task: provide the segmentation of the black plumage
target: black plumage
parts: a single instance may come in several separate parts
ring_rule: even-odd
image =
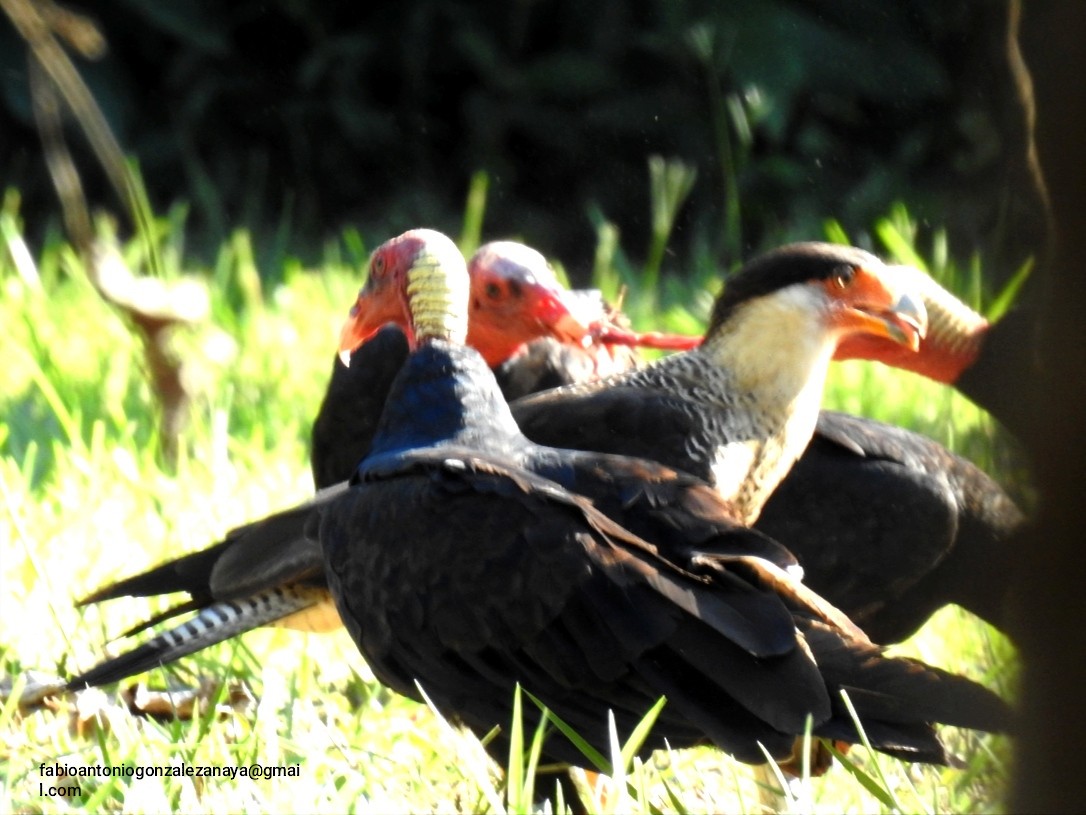
[[[1033,309],[1015,308],[985,330],[976,360],[960,374],[954,384],[963,394],[997,418],[1007,429],[1021,439],[1027,438],[1036,420],[1032,409],[1033,401],[1027,396],[1033,393],[1035,399],[1046,398],[1043,367],[1037,352],[1040,324]]]
[[[305,510],[304,536],[311,542],[317,529],[330,586],[350,632],[382,681],[417,699],[416,680],[444,712],[456,715],[480,732],[508,719],[512,687],[520,682],[600,749],[607,744],[605,709],[613,710],[622,729],[630,728],[661,693],[670,698],[647,746],[685,746],[709,740],[746,761],[761,762],[761,745],[783,758],[811,715],[817,734],[852,741],[858,738],[836,695],[848,686],[878,749],[919,760],[944,761],[945,754],[928,722],[942,721],[989,729],[1006,728],[1009,714],[997,697],[965,680],[907,660],[887,660],[846,618],[787,574],[792,557],[770,540],[731,521],[728,505],[703,483],[650,462],[539,447],[523,438],[488,368],[472,350],[432,339],[408,359],[393,386],[369,454],[346,491],[323,494]],[[580,761],[572,746],[557,737],[545,749],[549,759]]]
[[[811,445],[769,503],[757,526],[798,553],[810,585],[863,624],[877,642],[895,642],[915,630],[933,611],[949,602],[958,602],[1002,629],[1007,571],[1003,568],[1012,555],[1011,534],[1021,522],[1020,514],[1002,490],[981,471],[922,436],[863,419],[822,412]],[[305,534],[306,514],[291,510],[234,530],[223,543],[94,594],[84,602],[122,596],[188,592],[192,600],[153,619],[135,631],[179,613],[274,590],[301,580],[308,591],[294,597],[307,608],[327,607],[327,596],[311,590],[323,583],[319,560]],[[314,426],[313,471],[319,487],[347,479],[367,452],[390,383],[408,353],[406,342],[398,328],[389,326],[356,352],[350,369],[338,364]],[[657,433],[647,438],[618,438],[626,451],[652,456],[657,448],[680,445],[683,430],[672,426],[672,437]],[[96,683],[113,681],[157,664],[150,648],[146,662],[106,662],[89,675]],[[171,645],[171,654],[191,653],[227,636],[210,626],[182,650]],[[258,566],[254,574],[231,586],[232,563]],[[253,626],[266,622],[265,614],[253,610]],[[237,548],[243,556],[232,555],[217,567],[220,556]],[[628,396],[618,393],[613,402],[620,411]],[[523,405],[514,402],[513,414],[524,421]],[[552,410],[564,410],[560,400]]]
[[[871,420],[823,410],[810,446],[765,505],[755,527],[789,547],[803,566],[805,583],[848,613],[875,642],[896,643],[913,634],[934,612],[949,603],[956,603],[1004,632],[1009,632],[1010,596],[1016,558],[1015,537],[1025,520],[1021,510],[998,484],[976,466],[922,435]]]
[[[625,346],[612,346],[603,348],[587,349],[545,337],[528,344],[523,351],[493,369],[502,393],[511,401],[546,390],[593,380],[600,377],[601,356],[606,356],[605,373],[630,370],[643,364],[640,356],[635,349]]]
[[[401,328],[395,325],[388,325],[352,354],[351,365],[344,365],[338,357],[334,358],[328,385],[312,428],[310,450],[313,479],[318,489],[347,480],[368,449],[391,384],[408,354],[408,342]]]
[[[565,477],[582,490],[597,478],[612,479],[614,459],[542,449],[523,440],[500,400],[489,372],[470,351],[434,341],[410,359],[390,397],[373,452],[358,471],[358,486],[325,510],[321,530],[331,586],[347,626],[380,680],[417,699],[416,678],[437,706],[482,732],[507,719],[513,685],[518,681],[600,749],[607,744],[605,708],[615,711],[620,728],[630,728],[662,692],[670,698],[647,746],[687,746],[709,740],[747,762],[761,763],[758,740],[775,756],[787,755],[808,714],[814,715],[816,733],[849,741],[858,739],[835,691],[848,685],[880,749],[919,760],[945,760],[926,722],[938,720],[983,727],[1005,727],[1007,712],[994,696],[967,681],[910,661],[886,659],[853,627],[779,572],[779,582],[762,582],[740,562],[689,555],[681,566],[662,556],[670,548],[646,544],[596,510],[591,503],[538,473]],[[548,759],[578,762],[584,759],[557,735],[546,746]],[[761,536],[736,527],[734,547]],[[441,416],[439,404],[465,414]],[[788,622],[770,623],[785,608]]]
[[[860,417],[822,410],[811,443],[771,497],[754,526],[793,550],[805,570],[805,582],[848,614],[877,642],[895,643],[913,634],[936,610],[951,602],[960,605],[1006,633],[1015,536],[1025,518],[1006,491],[982,470],[923,435]],[[1022,358],[1029,321],[1015,311],[985,331],[977,360],[957,378],[956,387],[983,407],[993,407],[1013,424],[1013,415],[997,407],[1008,399],[1001,388],[995,400],[985,385],[1007,345],[1017,349],[1010,358]],[[537,371],[552,371],[554,385],[584,381],[580,351],[542,340],[528,357],[537,363],[521,367],[512,359],[494,372],[508,396],[508,381],[537,381]],[[371,435],[387,391],[376,398],[377,389],[370,383],[355,391],[343,386],[325,398],[317,422],[341,428],[366,427]],[[346,430],[338,442],[318,445],[315,425],[313,452],[314,473],[321,467],[326,477],[319,487],[347,479],[368,449],[370,436]],[[666,439],[655,433],[639,440],[614,433],[623,452],[652,457],[656,447],[674,447],[689,428],[678,424]],[[602,425],[612,426],[612,415],[604,413],[577,436],[551,435],[545,438],[566,446],[590,446],[586,438]],[[513,414],[532,437],[533,426],[520,402],[512,403]],[[938,339],[944,347],[960,341],[950,327]],[[614,395],[615,410],[620,413],[629,396],[621,393]],[[393,358],[397,369],[407,354],[405,345]],[[944,308],[948,294],[943,290],[936,301]],[[563,411],[562,401],[556,401],[551,410]],[[893,358],[900,363],[910,360],[903,354]]]
[[[230,531],[224,540],[208,548],[168,562],[139,575],[110,584],[78,601],[82,605],[125,596],[150,596],[184,592],[190,598],[120,634],[125,638],[187,612],[199,612],[198,618],[73,677],[72,686],[107,684],[176,660],[255,627],[271,623],[306,630],[325,630],[340,625],[329,595],[318,548],[306,529],[313,514],[305,507],[280,512]],[[335,358],[329,383],[312,430],[311,467],[317,489],[342,490],[361,459],[367,454],[392,382],[409,353],[403,329],[390,323],[352,354],[349,367]],[[613,348],[598,344],[568,346],[547,337],[534,341],[500,366],[499,380],[506,398],[554,385],[583,380],[614,365],[634,366],[639,358],[635,349],[625,346]],[[483,307],[475,307],[472,318],[488,321],[490,339],[500,336],[503,323]]]

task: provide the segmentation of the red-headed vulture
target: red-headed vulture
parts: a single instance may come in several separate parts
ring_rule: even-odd
[[[677,349],[693,347],[700,339],[653,333],[639,334],[611,323],[609,310],[598,291],[569,291],[560,284],[544,257],[532,248],[510,241],[495,241],[479,247],[468,263],[471,280],[468,344],[477,349],[495,371],[507,401],[549,388],[597,378],[638,366],[637,346]],[[320,489],[348,479],[367,450],[390,384],[407,355],[407,342],[399,329],[387,327],[362,339],[358,320],[349,320],[343,340],[352,350],[343,363],[334,361],[328,388],[312,428],[311,461],[315,485]],[[396,288],[404,237],[384,243],[370,257],[368,279],[351,311],[353,317],[364,317],[367,332],[387,321],[406,328],[402,307],[384,294]],[[595,334],[613,332],[614,340],[602,342]]]
[[[871,336],[849,338],[838,349],[838,358],[874,359],[949,384],[997,419],[1013,434],[1021,436],[1032,419],[1027,400],[1020,398],[1021,389],[1032,391],[1039,387],[1039,362],[1034,357],[1034,336],[1038,327],[1037,316],[1027,309],[1014,308],[993,324],[942,288],[929,276],[911,267],[900,267],[923,297],[928,310],[930,328],[918,354],[902,353],[901,348]]]
[[[272,623],[302,630],[328,630],[341,625],[330,600],[319,553],[307,538],[308,506],[277,513],[231,531],[221,543],[171,561],[142,574],[109,585],[80,600],[81,605],[124,596],[144,596],[185,592],[190,598],[123,633],[122,638],[184,613],[206,608],[204,616],[99,665],[81,676],[76,684],[106,684],[174,660],[258,626]],[[470,260],[469,337],[490,364],[501,363],[497,373],[506,395],[597,376],[638,364],[635,347],[688,348],[701,340],[656,333],[637,334],[611,322],[611,313],[597,291],[567,291],[558,282],[542,255],[524,245],[503,241],[483,245]],[[330,488],[348,478],[368,451],[391,384],[408,354],[406,312],[400,304],[370,294],[402,286],[405,265],[416,234],[412,231],[378,246],[369,260],[369,280],[352,309],[348,329],[355,332],[355,318],[367,309],[368,327],[391,321],[350,354],[348,366],[336,357],[330,382],[312,431],[312,468],[317,488]],[[596,332],[615,331],[615,342],[599,341]],[[350,343],[357,336],[345,330]]]

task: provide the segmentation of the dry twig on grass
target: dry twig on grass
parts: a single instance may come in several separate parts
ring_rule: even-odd
[[[27,44],[31,96],[46,161],[61,203],[67,235],[81,256],[91,282],[102,298],[125,317],[143,342],[152,389],[161,406],[161,447],[169,460],[175,456],[189,401],[183,374],[184,361],[169,349],[169,337],[175,328],[204,320],[208,311],[207,289],[192,280],[172,284],[157,277],[136,276],[129,270],[111,242],[97,237],[89,214],[80,177],[64,138],[63,119],[65,106],[76,120],[137,228],[147,235],[148,213],[140,192],[140,187],[102,113],[62,45],[61,39],[85,57],[95,59],[105,52],[105,39],[90,20],[63,8],[48,0],[0,0],[1,6]],[[149,255],[153,267],[157,262],[153,248]]]

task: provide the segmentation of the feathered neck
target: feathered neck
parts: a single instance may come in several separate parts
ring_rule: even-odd
[[[763,409],[775,405],[787,412],[800,396],[815,391],[820,396],[829,364],[836,348],[838,336],[825,325],[823,312],[808,287],[796,286],[748,302],[732,314],[729,320],[712,332],[695,352],[704,356],[715,365],[728,371],[736,391],[750,393]]]
[[[386,454],[408,449],[446,445],[466,445],[481,449],[499,450],[522,437],[492,373],[480,355],[473,349],[434,338],[426,342],[410,356],[393,383],[371,449],[371,455]]]
[[[745,523],[755,522],[765,501],[807,446],[816,426],[827,370],[836,346],[836,336],[826,326],[819,310],[805,287],[795,287],[747,302],[705,340],[702,346],[690,353],[698,355],[725,375],[729,394],[727,437],[710,463],[712,484],[733,503]]]

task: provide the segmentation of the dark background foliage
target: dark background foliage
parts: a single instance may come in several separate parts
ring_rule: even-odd
[[[672,246],[680,257],[697,244],[724,260],[785,237],[820,237],[821,219],[832,214],[857,233],[901,199],[923,223],[948,226],[959,255],[981,250],[1003,277],[1037,244],[1037,203],[1021,180],[1026,129],[1006,55],[1006,6],[987,0],[731,0],[723,2],[648,0],[452,0],[393,3],[179,0],[84,0],[70,5],[99,22],[111,47],[107,57],[82,69],[125,148],[137,155],[156,207],[187,200],[195,246],[213,247],[231,228],[244,224],[264,234],[286,225],[304,253],[349,224],[375,239],[420,223],[457,231],[470,174],[485,169],[491,181],[485,235],[519,235],[582,270],[594,250],[593,212],[619,224],[627,250],[639,257],[649,236],[647,156],[657,153],[697,168],[698,178]],[[0,27],[2,183],[22,189],[30,231],[55,209],[29,112],[23,49],[10,27]],[[107,189],[89,176],[92,198],[109,202]]]

